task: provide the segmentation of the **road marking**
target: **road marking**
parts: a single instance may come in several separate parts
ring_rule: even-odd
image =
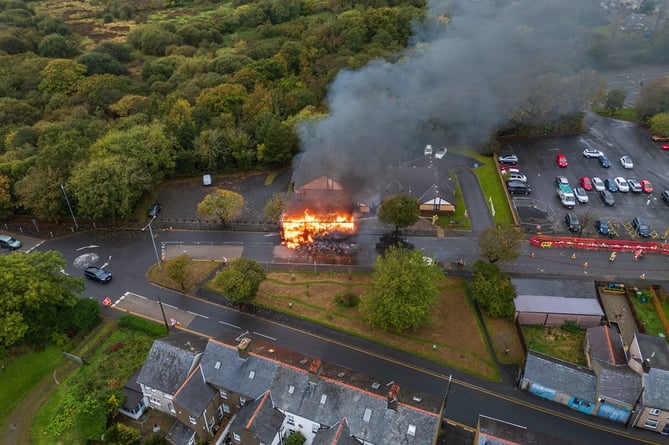
[[[476,428],[467,425],[451,419],[444,417],[443,420],[444,421],[449,424],[456,427],[463,429],[469,432],[475,432]]]
[[[177,307],[163,302],[162,305],[175,309],[180,309]]]
[[[225,325],[230,326],[237,329],[241,330],[241,327],[235,325],[222,321],[219,320],[218,322]]]
[[[268,336],[257,332],[255,331],[252,332],[255,334],[264,337],[271,340],[276,341],[277,339],[273,337]]]
[[[80,250],[96,248],[101,247],[97,245],[90,245],[88,246],[81,247],[76,249],[76,251],[80,251]]]
[[[189,313],[193,315],[201,317],[207,319],[209,319],[209,317],[190,311],[186,311]]]

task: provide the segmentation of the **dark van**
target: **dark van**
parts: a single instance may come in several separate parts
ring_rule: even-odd
[[[508,181],[507,184],[508,193],[513,194],[517,194],[528,195],[532,192],[529,184],[519,181]]]

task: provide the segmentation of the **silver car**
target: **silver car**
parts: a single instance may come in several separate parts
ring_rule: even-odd
[[[586,148],[583,152],[583,156],[587,158],[598,158],[603,156],[603,153],[599,150],[592,148]]]
[[[620,158],[620,162],[624,169],[633,169],[634,165],[632,160],[631,157],[627,156],[623,156]]]
[[[629,185],[624,177],[615,177],[614,181],[619,191],[624,193],[629,192]]]
[[[22,245],[21,241],[18,240],[8,235],[4,234],[0,234],[0,247],[6,249],[14,250],[19,249]]]
[[[595,190],[597,191],[601,191],[605,190],[605,185],[602,179],[598,177],[593,177],[592,179],[592,183]]]
[[[584,204],[589,202],[589,198],[585,190],[581,187],[577,187],[575,188],[574,189],[574,194],[576,198],[576,199],[579,203]]]

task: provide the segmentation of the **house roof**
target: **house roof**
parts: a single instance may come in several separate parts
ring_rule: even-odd
[[[669,411],[669,391],[666,389],[669,388],[669,371],[663,369],[651,368],[648,373],[644,375],[644,401],[646,406],[661,409],[664,411]]]
[[[361,443],[354,439],[351,435],[350,429],[345,418],[336,425],[328,429],[322,429],[317,432],[316,433],[312,441],[312,445],[358,445]]]
[[[269,389],[260,397],[244,405],[230,423],[231,430],[245,429],[253,433],[260,441],[260,443],[271,443],[274,438],[280,430],[280,428],[286,416],[274,407]]]
[[[591,402],[595,402],[596,380],[594,372],[590,369],[575,365],[540,353],[535,351],[528,351],[525,367],[524,378],[527,380],[538,383],[544,386],[579,398]]]
[[[217,392],[218,391],[206,383],[201,367],[198,365],[190,374],[185,381],[176,392],[174,396],[175,402],[181,407],[187,410],[189,414],[195,417],[199,417],[204,411]]]
[[[627,366],[627,359],[621,335],[618,328],[604,325],[586,329],[586,339],[590,346],[590,358],[594,360],[614,366]]]
[[[477,429],[479,433],[478,440],[475,445],[517,444],[530,445],[567,445],[573,442],[537,431],[533,431],[524,426],[514,424],[482,415],[479,415]]]
[[[571,298],[552,296],[518,295],[514,300],[514,305],[517,312],[545,313],[558,314],[581,315],[604,316],[604,313],[598,301],[593,298]]]
[[[433,203],[438,200],[441,204],[455,204],[455,191],[456,185],[454,180],[450,177],[440,178],[438,171],[434,166],[422,167],[411,167],[399,166],[397,167],[389,167],[384,170],[382,184],[381,198],[394,194],[401,193],[405,193],[416,199],[422,204]]]
[[[541,289],[541,295],[579,298],[592,298],[596,296],[596,288],[592,281],[576,280],[552,280],[537,278],[520,278],[514,277],[511,280],[516,289],[518,295],[532,295],[537,289]]]
[[[642,388],[641,376],[627,366],[610,366],[604,364],[596,370],[597,378],[597,396],[601,399],[609,399],[624,403],[633,407],[638,398]]]
[[[137,406],[143,398],[143,394],[140,386],[137,382],[137,380],[140,370],[137,370],[126,383],[123,388],[122,391],[125,396],[125,400],[123,405],[121,408],[127,411],[131,411],[137,407]]]
[[[651,368],[657,368],[667,370],[669,370],[669,346],[668,346],[665,338],[658,336],[653,336],[636,332],[635,334],[641,355],[641,359],[647,362]]]
[[[154,341],[147,358],[138,375],[137,382],[173,395],[195,366],[207,343],[207,339],[185,332],[180,331],[165,338]]]
[[[195,432],[189,427],[177,420],[173,425],[165,438],[172,444],[177,445],[188,445],[190,439],[194,436]]]

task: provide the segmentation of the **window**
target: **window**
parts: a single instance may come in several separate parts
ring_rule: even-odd
[[[433,211],[439,211],[440,209],[440,205],[439,203],[435,203],[433,206]]]
[[[216,361],[216,363],[215,363],[214,367],[216,370],[220,369],[221,363],[220,361]]]
[[[217,410],[219,419],[220,421],[223,418],[224,414],[224,410],[223,405],[219,405]]]
[[[241,438],[239,434],[235,432],[233,432],[233,438],[236,442],[240,442],[241,440]]]
[[[290,385],[288,391],[289,394],[293,394],[295,389],[296,388],[292,385]]]
[[[215,422],[214,417],[215,416],[211,415],[209,421],[208,426],[209,428],[213,428]]]
[[[150,403],[157,406],[161,406],[161,401],[158,399],[154,397],[150,397],[149,399]]]
[[[244,406],[246,402],[246,399],[244,397],[240,397],[239,399],[241,407],[242,406]]]
[[[195,443],[195,435],[191,436],[188,442],[188,445],[195,445],[196,441]]]
[[[327,399],[327,395],[323,394],[321,397],[320,402],[320,404],[324,405],[325,404]]]
[[[197,423],[197,419],[195,417],[191,416],[189,416],[189,420],[191,424],[196,425]]]
[[[255,371],[253,370],[249,372],[249,379],[254,379],[255,375]]]
[[[317,433],[320,428],[320,424],[313,424],[312,427],[312,433]]]
[[[220,395],[222,399],[226,399],[226,400],[228,399],[228,395],[226,391],[222,390],[220,390]]]
[[[286,415],[286,423],[289,425],[293,426],[295,425],[294,418],[292,415]]]
[[[645,428],[656,429],[658,425],[658,420],[654,419],[647,419],[644,425]]]
[[[654,408],[649,410],[649,415],[654,416],[659,416],[662,410]]]
[[[229,413],[231,412],[230,407],[229,405],[225,404],[223,404],[223,410],[225,413]]]

